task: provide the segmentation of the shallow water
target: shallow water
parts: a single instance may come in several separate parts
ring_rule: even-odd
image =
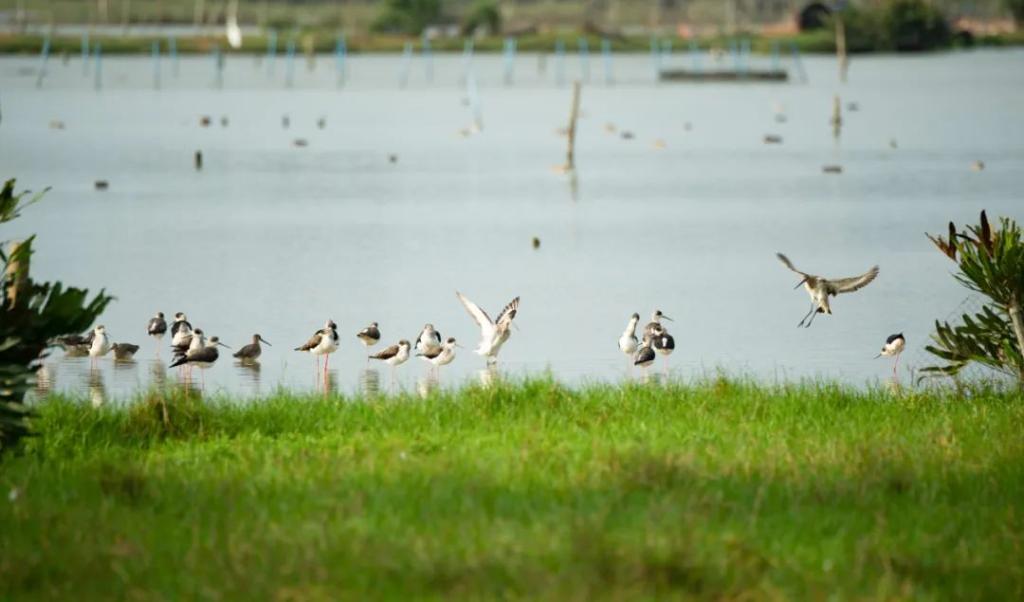
[[[111,291],[118,298],[102,318],[114,340],[143,344],[135,363],[117,366],[107,357],[92,371],[88,359],[51,357],[44,376],[55,389],[88,392],[99,401],[124,397],[152,383],[177,381],[180,373],[165,368],[169,350],[144,337],[146,321],[156,311],[185,311],[193,323],[238,349],[257,331],[270,341],[258,370],[233,365],[227,356],[204,374],[206,391],[257,394],[279,387],[315,388],[313,358],[293,351],[330,316],[339,324],[344,346],[331,360],[331,387],[348,393],[374,383],[381,390],[435,387],[423,362],[411,361],[392,374],[386,366],[370,366],[354,334],[371,321],[379,321],[387,343],[414,337],[428,320],[469,348],[439,374],[442,387],[478,378],[484,361],[472,353],[478,331],[453,294],[459,289],[493,315],[516,294],[523,298],[515,332],[500,356],[502,373],[551,372],[566,382],[619,380],[629,373],[615,343],[631,313],[665,310],[678,346],[668,363],[673,374],[684,379],[721,369],[770,380],[820,376],[860,384],[887,377],[892,363],[872,359],[886,336],[902,330],[910,341],[902,363],[909,368],[929,361],[922,349],[935,319],[948,317],[968,296],[949,276],[952,266],[923,235],[977,218],[980,209],[1021,219],[1024,150],[1024,51],[855,57],[846,86],[837,85],[833,59],[805,58],[810,83],[657,85],[647,56],[615,56],[613,85],[595,55],[583,90],[575,182],[551,169],[564,160],[570,87],[556,84],[558,64],[526,55],[515,62],[514,85],[504,85],[501,57],[478,57],[474,64],[485,131],[465,138],[458,132],[472,123],[460,55],[434,56],[432,83],[421,58],[408,65],[408,84],[400,88],[404,59],[396,56],[352,56],[345,85],[339,89],[333,58],[320,56],[314,70],[296,60],[293,88],[285,88],[285,63],[231,56],[218,90],[210,57],[181,58],[175,77],[169,59],[161,63],[161,89],[153,90],[153,65],[148,58],[104,58],[101,92],[77,61],[50,60],[41,88],[36,89],[37,58],[0,58],[0,165],[24,187],[54,189],[2,232],[3,240],[38,232],[33,276]],[[831,276],[855,275],[878,263],[882,274],[866,289],[834,300],[834,315],[819,317],[808,331],[794,328],[809,304],[795,277],[774,259],[775,251],[785,251],[802,269]],[[841,138],[834,140],[829,123],[833,95],[860,106],[844,113]],[[824,175],[823,164],[842,163],[843,175]],[[630,141],[607,131],[606,123],[635,134]],[[563,66],[569,79],[581,72],[573,57]],[[764,134],[782,135],[782,145],[763,145]],[[204,170],[193,169],[193,152],[203,150]],[[109,190],[93,190],[96,179],[110,180]],[[775,105],[784,107],[786,123],[775,121]],[[201,114],[213,117],[212,127],[199,127]],[[969,169],[974,160],[985,161],[984,172]]]

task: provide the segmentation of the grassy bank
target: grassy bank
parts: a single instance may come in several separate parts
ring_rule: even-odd
[[[834,36],[831,32],[819,31],[787,37],[769,37],[757,36],[750,38],[752,52],[769,54],[777,41],[783,53],[788,53],[794,44],[801,53],[835,53]],[[600,52],[602,37],[595,35],[558,34],[547,33],[517,36],[517,49],[521,52],[553,52],[558,39],[562,39],[569,53],[576,52],[579,37],[587,39],[591,54]],[[420,39],[396,35],[366,34],[347,37],[347,48],[354,53],[382,52],[387,53],[401,53],[406,42],[411,42],[418,51],[421,44]],[[152,37],[92,36],[91,43],[100,43],[104,54],[150,54],[154,41],[160,42],[163,53],[167,51],[167,37]],[[0,34],[0,54],[39,54],[43,44],[43,36],[32,34]],[[207,53],[218,47],[229,50],[224,36],[186,36],[176,38],[178,52],[184,54]],[[298,52],[302,53],[307,35],[314,50],[319,53],[334,52],[337,37],[335,32],[302,33],[295,37]],[[643,36],[622,36],[610,40],[613,52],[650,52],[650,38]],[[53,36],[51,40],[51,54],[58,56],[67,53],[73,57],[81,52],[81,38],[77,36]],[[974,41],[978,46],[1024,46],[1024,31],[983,37]],[[246,36],[240,50],[231,52],[258,54],[267,52],[267,36]],[[463,52],[463,38],[441,38],[431,41],[434,52]],[[503,51],[504,37],[492,36],[475,41],[476,52],[497,52]],[[722,37],[698,39],[699,47],[706,50],[712,47],[728,51],[729,39]],[[673,39],[674,52],[687,52],[689,40]],[[283,34],[278,37],[278,52],[283,53],[288,38]]]
[[[92,409],[85,400],[51,399],[42,405],[35,425],[42,434],[0,465],[0,599],[334,599],[492,597],[569,600],[638,598],[879,599],[1020,599],[1024,594],[1024,401],[1019,395],[859,392],[826,385],[769,388],[723,380],[692,386],[604,386],[573,390],[541,379],[492,389],[370,400],[279,395],[248,404],[150,396],[124,408]]]

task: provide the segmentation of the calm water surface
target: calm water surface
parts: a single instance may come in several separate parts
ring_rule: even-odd
[[[575,181],[551,169],[563,161],[570,89],[556,82],[558,65],[527,54],[515,62],[515,85],[504,85],[501,57],[478,57],[474,64],[484,129],[480,135],[459,135],[472,121],[460,56],[434,56],[432,83],[423,60],[413,61],[403,89],[401,56],[357,56],[349,60],[347,85],[339,89],[333,58],[320,57],[313,70],[297,60],[292,88],[285,87],[286,62],[230,57],[218,90],[210,57],[181,58],[176,76],[165,57],[157,91],[149,58],[104,58],[100,92],[78,61],[50,60],[41,88],[36,88],[37,57],[0,58],[0,166],[24,188],[54,187],[44,200],[2,230],[2,240],[39,233],[33,276],[109,291],[118,297],[102,318],[114,340],[142,344],[136,363],[117,365],[107,357],[92,371],[87,360],[52,356],[43,375],[55,389],[89,393],[98,401],[125,398],[149,384],[178,381],[178,370],[167,370],[168,350],[143,334],[153,312],[186,312],[193,323],[238,349],[257,331],[271,342],[258,369],[237,367],[227,357],[205,374],[206,391],[251,394],[315,387],[313,358],[293,351],[330,316],[340,325],[344,345],[331,361],[330,386],[344,392],[448,386],[482,377],[483,360],[471,353],[479,333],[453,294],[459,289],[494,315],[512,296],[522,296],[518,327],[500,356],[503,374],[550,372],[566,382],[615,381],[628,375],[616,342],[631,312],[666,311],[678,345],[669,367],[681,379],[723,371],[770,380],[821,376],[861,384],[887,377],[891,364],[872,358],[888,333],[905,332],[908,367],[929,361],[922,349],[934,319],[948,317],[967,297],[949,275],[952,266],[923,235],[976,218],[979,209],[1024,220],[1024,51],[1013,50],[854,59],[848,85],[837,85],[833,59],[805,58],[809,84],[657,85],[647,56],[615,56],[613,85],[595,56],[583,94]],[[354,333],[371,321],[379,321],[387,343],[414,338],[426,321],[469,347],[433,382],[424,363],[414,359],[391,375],[387,366],[369,366]],[[784,250],[802,269],[831,276],[855,275],[878,263],[882,273],[871,287],[834,301],[835,316],[820,317],[809,331],[795,328],[809,301],[775,257]],[[844,113],[842,136],[834,141],[829,124],[833,94],[860,107]],[[568,79],[581,73],[574,57],[564,64]],[[843,165],[840,176],[823,175],[823,164]],[[782,145],[762,144],[765,133],[784,136]],[[196,149],[204,153],[203,171],[192,168]],[[108,191],[93,190],[97,178],[111,182]],[[213,117],[212,127],[199,127],[201,115]],[[984,172],[969,169],[974,160],[985,161]],[[777,105],[788,119],[776,122]]]

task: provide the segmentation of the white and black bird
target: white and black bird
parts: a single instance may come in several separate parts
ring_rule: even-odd
[[[111,346],[112,352],[113,350],[115,360],[120,361],[128,361],[132,360],[139,347],[138,345],[127,343],[115,343]]]
[[[410,358],[411,345],[408,340],[402,339],[396,344],[388,347],[375,354],[369,356],[370,359],[382,360],[393,368],[406,362]]]
[[[618,341],[619,348],[627,357],[632,358],[639,346],[639,341],[636,335],[636,330],[640,317],[638,313],[633,313],[624,331]]]
[[[645,325],[644,330],[644,334],[650,334],[654,333],[656,328],[661,326],[661,320],[663,319],[673,321],[673,319],[664,314],[661,310],[656,310],[652,315],[650,322]]]
[[[454,337],[449,337],[443,343],[440,350],[433,354],[420,353],[416,355],[422,358],[429,363],[435,368],[449,364],[455,359],[455,349],[458,345]]]
[[[356,336],[364,346],[368,348],[373,346],[379,342],[381,338],[381,334],[377,322],[372,322],[371,324],[357,333]]]
[[[495,320],[491,319],[481,308],[457,291],[457,296],[471,317],[475,320],[481,331],[481,340],[475,352],[487,358],[487,364],[496,363],[498,353],[505,342],[509,339],[513,320],[517,314],[520,301],[518,295],[502,309]]]
[[[906,341],[902,332],[888,336],[879,354],[875,356],[875,360],[879,357],[895,357],[893,368],[893,376],[897,378],[897,369],[899,358],[905,347]]]
[[[63,349],[68,357],[82,357],[88,355],[92,343],[95,335],[93,330],[90,331],[84,335],[66,335],[58,337],[55,340]]]
[[[873,281],[879,273],[879,266],[874,266],[862,275],[847,278],[831,279],[809,274],[798,270],[784,254],[776,253],[777,258],[789,269],[802,276],[802,280],[794,288],[803,285],[810,297],[812,304],[810,309],[797,326],[809,327],[817,313],[832,314],[829,297],[844,293],[857,291]]]
[[[167,324],[165,320],[163,312],[158,312],[154,317],[150,319],[147,325],[147,335],[154,337],[158,340],[162,339],[167,330]]]
[[[635,354],[633,360],[633,364],[645,369],[655,362],[656,354],[652,345],[652,334],[644,334],[642,341]]]
[[[183,355],[190,351],[201,348],[205,345],[206,341],[203,330],[198,328],[185,333],[184,329],[179,330],[177,335],[173,338],[178,341],[177,345],[172,343],[171,348],[174,356]]]
[[[195,349],[190,349],[186,354],[178,356],[169,366],[174,367],[185,365],[190,367],[194,366],[204,369],[212,367],[219,357],[218,345],[229,349],[229,347],[220,342],[218,337],[212,335],[201,348]]]
[[[651,345],[658,354],[662,355],[665,359],[665,369],[667,373],[667,357],[674,351],[675,347],[674,339],[662,325],[658,324],[653,330],[651,334]]]
[[[442,338],[441,334],[436,330],[432,324],[426,323],[416,339],[415,347],[418,353],[425,354],[432,354],[440,351]]]
[[[178,346],[182,344],[188,344],[185,338],[192,333],[193,327],[188,321],[184,313],[178,311],[170,328],[172,337],[172,346]]]
[[[329,355],[338,349],[339,343],[339,336],[337,330],[337,326],[332,320],[328,319],[325,324],[325,327],[314,333],[306,343],[299,347],[295,348],[296,351],[305,351],[317,356],[317,362],[319,367],[319,355],[325,355],[324,373],[326,374],[329,360]]]
[[[252,336],[252,342],[242,347],[232,356],[242,362],[254,362],[261,356],[262,350],[260,343],[264,343],[271,347],[271,344],[264,339],[257,333]]]
[[[100,325],[93,329],[93,336],[88,353],[93,362],[98,358],[102,357],[109,353],[112,348],[112,346],[104,325]]]

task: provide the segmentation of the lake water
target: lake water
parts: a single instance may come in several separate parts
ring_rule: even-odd
[[[0,233],[3,240],[39,233],[32,275],[110,292],[118,297],[101,319],[114,339],[143,345],[134,363],[117,366],[107,357],[92,371],[87,360],[51,356],[43,376],[52,387],[115,400],[179,374],[164,367],[170,354],[144,335],[152,313],[185,311],[194,324],[238,349],[256,331],[270,341],[258,371],[236,366],[227,356],[205,374],[206,391],[257,395],[277,388],[314,389],[314,359],[293,350],[330,317],[339,324],[343,346],[331,360],[331,386],[345,392],[433,387],[426,364],[414,358],[392,377],[386,365],[369,367],[354,333],[377,320],[387,343],[414,338],[426,321],[468,346],[440,374],[441,387],[480,378],[484,360],[472,353],[479,333],[453,293],[459,289],[493,315],[516,294],[522,297],[518,326],[500,356],[503,375],[549,371],[565,382],[616,381],[629,375],[616,342],[632,311],[646,318],[657,307],[676,320],[668,324],[678,344],[668,366],[681,379],[724,371],[771,381],[815,376],[864,385],[888,377],[891,362],[872,359],[888,334],[903,331],[909,342],[903,365],[918,366],[930,361],[923,349],[935,319],[948,318],[968,296],[950,277],[952,266],[923,235],[976,219],[979,210],[1024,219],[1024,51],[987,50],[949,54],[854,57],[847,85],[838,84],[833,58],[806,57],[807,84],[656,84],[649,56],[615,56],[613,85],[595,55],[582,94],[575,181],[551,169],[564,161],[571,88],[557,83],[558,62],[523,54],[514,65],[514,84],[506,86],[501,56],[476,57],[474,67],[484,131],[460,136],[473,121],[460,55],[434,56],[432,82],[422,58],[409,64],[407,86],[398,85],[406,66],[400,56],[352,56],[344,88],[338,86],[333,57],[319,57],[313,70],[297,59],[292,88],[285,86],[286,62],[228,57],[219,90],[211,57],[180,58],[176,76],[165,56],[158,91],[150,58],[104,58],[101,92],[77,60],[52,59],[37,90],[38,57],[0,58],[0,166],[23,187],[54,189]],[[810,303],[773,254],[782,250],[806,271],[832,276],[856,275],[879,263],[880,277],[862,291],[834,299],[832,316],[820,316],[809,330],[795,328]],[[835,141],[829,124],[834,93],[842,95],[844,127]],[[579,77],[581,66],[573,56],[564,63],[566,79]],[[842,164],[842,175],[822,174],[824,164]],[[782,135],[783,145],[764,145],[765,134]],[[202,172],[192,166],[196,149],[205,155]],[[690,58],[680,54],[669,62],[688,67]],[[97,179],[109,180],[109,190],[94,190]]]

